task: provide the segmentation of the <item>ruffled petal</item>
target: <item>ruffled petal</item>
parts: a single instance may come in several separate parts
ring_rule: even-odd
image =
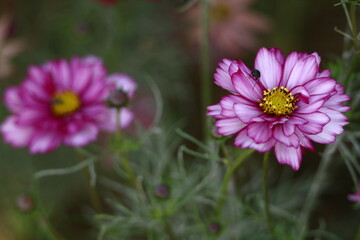
[[[268,152],[274,145],[275,141],[272,139],[265,143],[261,143],[259,144],[254,142],[254,140],[249,137],[246,133],[246,129],[242,130],[242,132],[241,130],[235,139],[234,145],[238,147],[244,148],[248,148],[256,150],[259,152]]]
[[[255,63],[254,65],[255,69],[259,70],[261,74],[260,81],[265,88],[270,89],[275,88],[273,87],[278,87],[282,76],[282,65],[279,61],[278,58],[278,54],[274,51],[269,51],[269,50],[265,48],[261,48],[258,52],[257,57],[256,55]]]
[[[299,137],[295,134],[289,135],[291,136],[286,136],[283,130],[283,126],[281,125],[279,125],[273,128],[273,135],[276,140],[289,147],[295,147],[295,148],[299,147],[300,141]]]
[[[236,117],[236,114],[234,110],[234,104],[237,102],[242,100],[240,97],[232,95],[228,95],[228,96],[223,97],[221,101],[220,102],[221,110],[220,114],[224,117]]]
[[[313,55],[309,55],[309,56],[301,60],[297,61],[292,70],[285,84],[285,88],[286,87],[290,90],[295,87],[301,85],[303,85],[310,80],[314,79],[315,78],[318,71],[319,66],[318,65],[316,59]]]
[[[300,125],[297,125],[297,128],[302,132],[306,134],[315,135],[313,134],[318,134],[322,132],[325,125],[330,122],[330,118],[327,114],[319,112],[314,112],[316,113],[304,114],[298,116],[308,121],[308,123]]]
[[[20,126],[17,123],[17,119],[15,116],[11,116],[7,118],[6,118],[4,122],[1,125],[0,129],[3,136],[5,142],[9,143],[15,147],[22,147],[27,146],[30,142],[30,140],[34,132],[34,129],[30,127],[26,127]]]
[[[210,116],[216,118],[222,118],[222,115],[220,114],[222,110],[221,106],[219,105],[221,104],[216,104],[214,105],[209,106],[207,107],[208,113],[207,111],[207,116]]]
[[[6,105],[11,111],[15,113],[20,112],[25,108],[26,108],[26,104],[23,102],[23,98],[21,94],[20,88],[16,87],[10,87],[12,88],[8,88],[5,93],[4,100]]]
[[[264,143],[269,141],[269,140],[272,136],[272,131],[269,126],[270,124],[271,123],[263,122],[257,122],[259,123],[254,123],[250,124],[247,128],[247,135],[254,140],[255,143]]]
[[[305,84],[304,86],[308,91],[311,94],[309,95],[323,94],[331,92],[335,88],[336,82],[334,79],[328,78],[317,78],[315,79],[310,81]]]
[[[282,164],[286,164],[292,167],[292,169],[296,171],[299,169],[302,159],[301,148],[289,147],[284,144],[277,142],[275,145],[275,151],[276,157],[279,163]]]
[[[329,77],[330,77],[331,73],[331,70],[329,69],[324,69],[323,71],[318,73],[316,76],[316,78]]]
[[[243,97],[249,99],[249,100],[257,103],[258,99],[262,99],[262,92],[261,88],[253,78],[244,74],[242,71],[238,71],[238,72],[233,74],[232,77],[232,82],[235,89],[237,93],[238,94]]]
[[[82,127],[76,132],[72,134],[67,134],[64,138],[64,143],[69,146],[83,146],[92,141],[96,140],[99,130],[97,126],[95,124],[91,123],[83,123]]]
[[[262,113],[257,106],[248,101],[244,100],[243,102],[238,102],[234,104],[234,109],[237,116],[242,122],[247,123],[251,122],[253,119],[261,115],[262,115]]]
[[[61,144],[63,137],[62,135],[57,133],[58,132],[50,131],[36,131],[33,136],[30,142],[29,147],[30,152],[34,154],[43,153],[45,153],[51,151],[55,149]]]
[[[218,134],[225,136],[227,136],[235,134],[248,125],[242,122],[237,118],[225,118],[227,119],[222,119],[217,121],[215,124],[217,126],[218,130]]]
[[[216,73],[214,74],[215,82],[217,85],[228,91],[235,93],[236,91],[231,80],[231,76],[229,72],[229,68],[231,64],[235,62],[235,61],[227,59],[223,59],[223,62],[219,63],[219,65],[220,67],[216,69]],[[234,65],[235,67],[237,66],[235,65]],[[236,71],[238,70],[237,68]]]

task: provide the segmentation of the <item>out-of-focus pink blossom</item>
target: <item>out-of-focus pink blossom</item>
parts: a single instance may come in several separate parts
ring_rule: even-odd
[[[11,62],[12,58],[16,56],[25,49],[25,41],[18,39],[13,39],[9,38],[9,33],[11,26],[12,21],[11,17],[7,15],[3,15],[0,19],[0,79],[3,78],[7,77],[13,72],[14,68]]]
[[[43,65],[29,67],[27,76],[20,86],[8,88],[5,94],[5,102],[12,114],[1,124],[1,131],[6,142],[10,143],[15,147],[29,147],[30,153],[43,153],[54,149],[63,144],[70,146],[83,146],[97,139],[100,130],[111,131],[117,131],[116,110],[108,108],[106,101],[113,84],[112,80],[107,81],[107,72],[100,59],[93,56],[83,58],[75,57],[68,61],[62,59],[48,62]],[[128,126],[132,119],[132,114],[129,109],[124,109],[119,116],[123,128]]]
[[[341,105],[351,98],[344,94],[344,88],[330,77],[330,70],[326,69],[320,72],[319,65],[321,60],[317,53],[310,54],[293,52],[285,59],[281,51],[275,48],[270,49],[262,48],[258,52],[254,65],[255,69],[251,70],[241,61],[224,59],[214,76],[216,84],[232,93],[222,98],[219,103],[208,107],[208,115],[218,119],[215,124],[221,136],[236,135],[235,146],[254,149],[260,152],[266,152],[274,148],[278,162],[282,164],[288,164],[295,170],[299,169],[302,158],[302,149],[314,150],[311,141],[326,144],[334,142],[337,136],[343,132],[343,126],[347,124],[347,117],[342,114],[349,111],[349,107]]]
[[[360,203],[360,183],[359,181],[358,187],[358,191],[356,193],[352,194],[350,194],[347,196],[348,200],[355,202]]]
[[[210,40],[215,52],[219,51],[221,55],[225,54],[242,55],[247,51],[256,48],[258,43],[257,35],[260,33],[265,33],[269,32],[270,28],[269,20],[260,14],[252,12],[250,9],[250,5],[255,0],[209,0],[210,4]],[[200,27],[200,15],[201,11],[199,3],[188,10],[187,17],[193,26],[190,32],[190,38],[192,42],[199,42],[201,30]]]

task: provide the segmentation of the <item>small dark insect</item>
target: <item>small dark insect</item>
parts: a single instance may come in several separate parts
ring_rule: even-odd
[[[261,76],[261,74],[259,70],[255,69],[254,68],[251,72],[252,77],[256,79],[257,81]]]

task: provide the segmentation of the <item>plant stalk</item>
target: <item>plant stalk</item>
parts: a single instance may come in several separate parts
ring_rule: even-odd
[[[247,157],[251,155],[255,150],[251,149],[247,149],[247,151],[242,154],[237,158],[235,162],[229,164],[228,168],[225,174],[223,182],[221,187],[219,200],[218,201],[216,211],[216,216],[219,217],[222,211],[223,205],[225,199],[226,193],[227,195],[228,186],[233,174],[238,167],[247,159]]]
[[[272,236],[274,236],[273,225],[272,220],[269,209],[269,197],[267,180],[268,176],[267,177],[268,169],[268,160],[270,151],[269,153],[269,151],[265,153],[263,159],[262,178],[262,189],[264,204],[264,211],[265,219],[267,223],[268,230],[269,230]]]
[[[209,0],[201,0],[201,13],[200,17],[201,27],[201,36],[200,43],[201,47],[200,51],[201,67],[201,82],[200,86],[201,90],[201,112],[203,132],[204,139],[207,140],[208,138],[209,125],[208,118],[206,115],[206,109],[210,104],[211,99],[210,66],[210,55],[209,32]]]

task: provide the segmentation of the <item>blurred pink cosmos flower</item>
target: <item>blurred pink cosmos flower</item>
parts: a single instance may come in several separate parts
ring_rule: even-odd
[[[351,194],[350,194],[347,196],[348,200],[355,202],[360,203],[360,181],[358,185],[358,189],[357,193]]]
[[[28,146],[31,153],[43,153],[54,149],[63,144],[70,146],[83,146],[92,141],[96,140],[100,130],[111,131],[116,131],[116,110],[108,108],[106,101],[114,87],[114,83],[119,84],[117,79],[111,75],[107,81],[106,70],[100,59],[90,56],[83,58],[74,57],[69,62],[65,60],[57,60],[51,61],[41,66],[33,66],[29,67],[27,76],[20,86],[8,88],[5,94],[5,103],[12,113],[1,126],[1,131],[6,142],[16,147],[23,147]],[[126,127],[132,119],[132,115],[128,116],[128,111],[121,111],[120,116],[122,127]],[[129,87],[124,83],[122,87],[125,91],[129,90],[133,94],[134,86]]]
[[[260,14],[255,13],[250,10],[250,5],[255,0],[209,0],[210,4],[210,40],[215,49],[225,53],[238,55],[243,53],[247,50],[256,48],[258,41],[256,35],[259,33],[264,33],[269,32],[270,26],[268,19]],[[201,11],[199,3],[197,5],[188,10],[187,16],[193,25],[193,27],[190,33],[192,41],[198,42],[200,38],[201,27],[200,24],[200,13]]]
[[[344,94],[343,87],[330,77],[330,70],[319,71],[320,58],[317,53],[310,54],[293,52],[285,59],[281,51],[275,48],[269,49],[261,48],[258,52],[254,65],[255,69],[251,70],[241,61],[224,59],[214,76],[217,85],[231,92],[231,95],[226,96],[217,104],[208,107],[208,115],[219,120],[215,123],[220,135],[226,136],[236,134],[235,146],[254,149],[260,152],[266,152],[274,147],[278,163],[290,165],[295,171],[299,169],[302,158],[302,148],[314,150],[311,141],[326,144],[334,142],[337,136],[343,132],[343,126],[347,124],[347,118],[342,113],[350,110],[350,108],[341,104],[351,98]]]

